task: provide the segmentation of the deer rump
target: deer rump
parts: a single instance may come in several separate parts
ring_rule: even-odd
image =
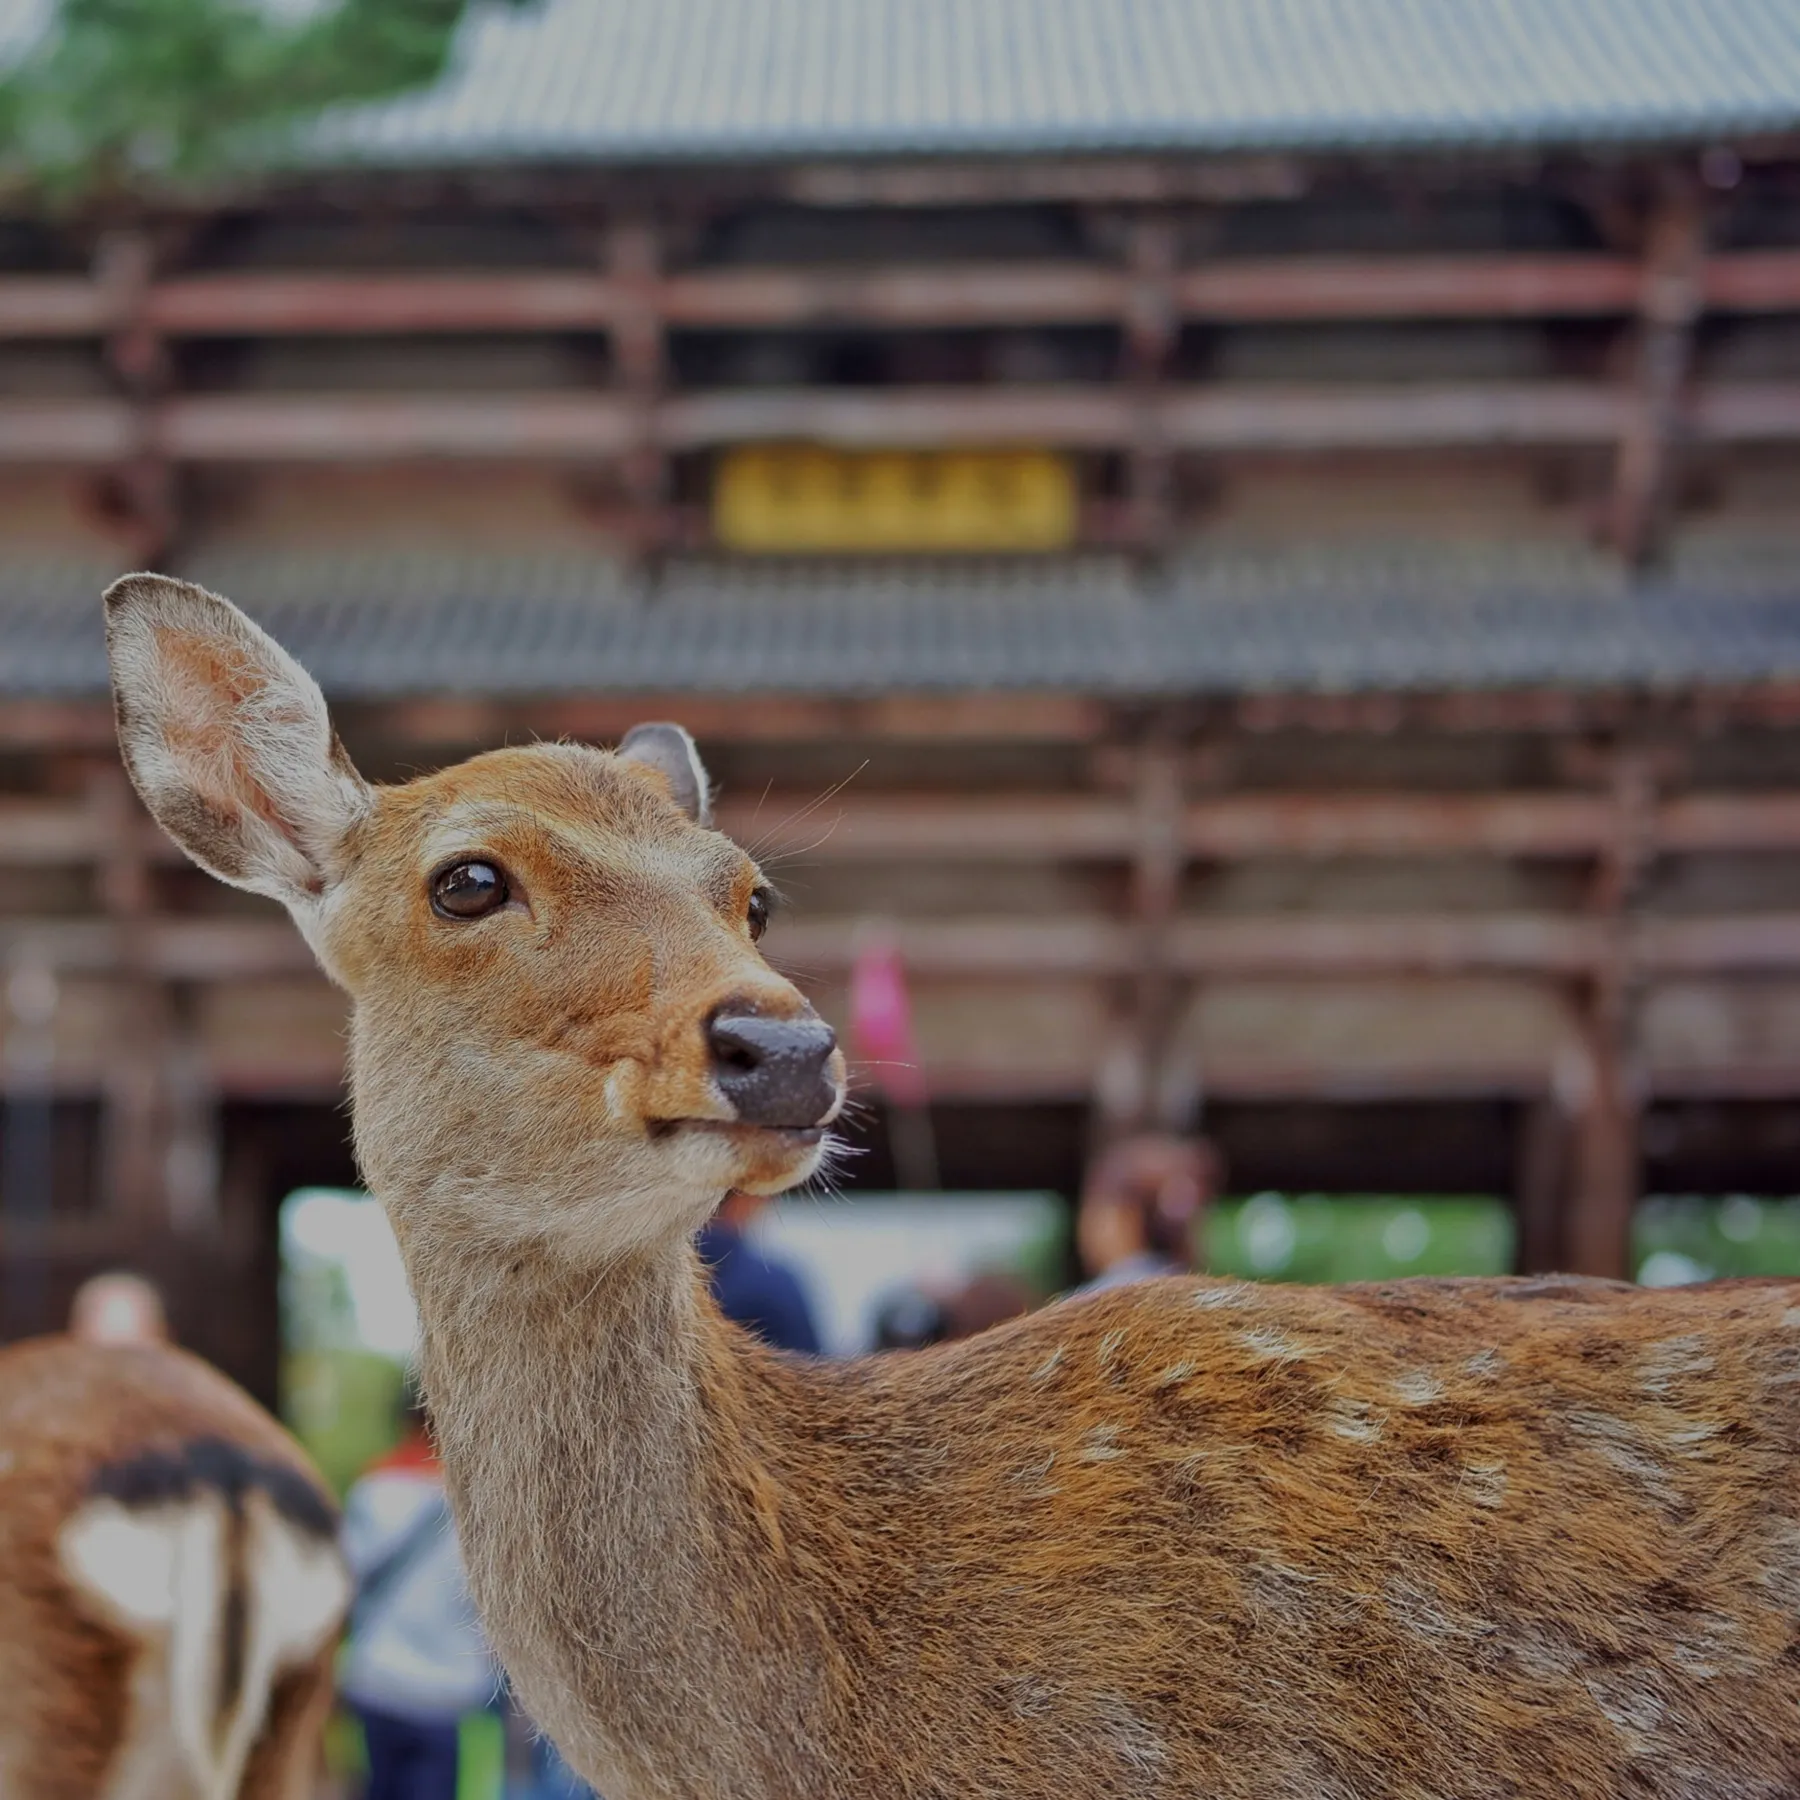
[[[154,1347],[100,1348],[49,1338],[0,1355],[0,1621],[0,1795],[18,1800],[301,1800],[315,1771],[312,1754],[330,1691],[329,1656],[348,1596],[331,1503],[281,1429],[224,1379],[183,1353]]]

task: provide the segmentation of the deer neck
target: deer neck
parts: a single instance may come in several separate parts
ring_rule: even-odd
[[[404,1207],[393,1209],[422,1319],[422,1369],[475,1596],[494,1643],[529,1711],[610,1795],[662,1794],[718,1781],[721,1754],[761,1755],[742,1739],[746,1705],[758,1716],[796,1679],[796,1647],[812,1634],[782,1555],[779,1488],[768,1454],[793,1372],[718,1315],[691,1245],[677,1240],[596,1271],[577,1269],[540,1250],[508,1253],[429,1242],[429,1229],[408,1230]],[[757,1617],[757,1641],[747,1644],[730,1621]],[[784,1693],[777,1717],[804,1713],[803,1697]],[[758,1777],[744,1767],[742,1791],[757,1791]]]

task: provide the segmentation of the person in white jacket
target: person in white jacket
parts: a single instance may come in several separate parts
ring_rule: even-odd
[[[445,1494],[442,1471],[430,1442],[422,1409],[409,1391],[401,1441],[354,1484],[345,1502],[341,1543],[358,1589],[352,1610],[350,1644],[340,1675],[340,1691],[362,1726],[370,1766],[366,1800],[456,1800],[460,1720],[494,1702],[498,1672],[473,1608]]]

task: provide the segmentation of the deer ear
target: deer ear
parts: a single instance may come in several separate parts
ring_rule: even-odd
[[[107,638],[120,743],[127,770],[151,814],[196,862],[221,879],[305,910],[341,873],[346,833],[368,810],[371,795],[333,733],[321,691],[303,669],[234,605],[198,587],[166,577],[139,573],[119,579],[106,593]]]
[[[681,725],[662,722],[635,725],[618,744],[617,753],[621,758],[644,766],[661,776],[676,804],[696,823],[706,828],[712,824],[710,781],[691,736]]]

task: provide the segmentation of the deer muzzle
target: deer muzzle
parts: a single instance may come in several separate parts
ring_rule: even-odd
[[[708,1021],[706,1035],[714,1081],[741,1123],[775,1129],[802,1130],[820,1126],[837,1102],[837,1081],[831,1065],[837,1041],[831,1028],[814,1015],[786,1020],[722,1010]]]

